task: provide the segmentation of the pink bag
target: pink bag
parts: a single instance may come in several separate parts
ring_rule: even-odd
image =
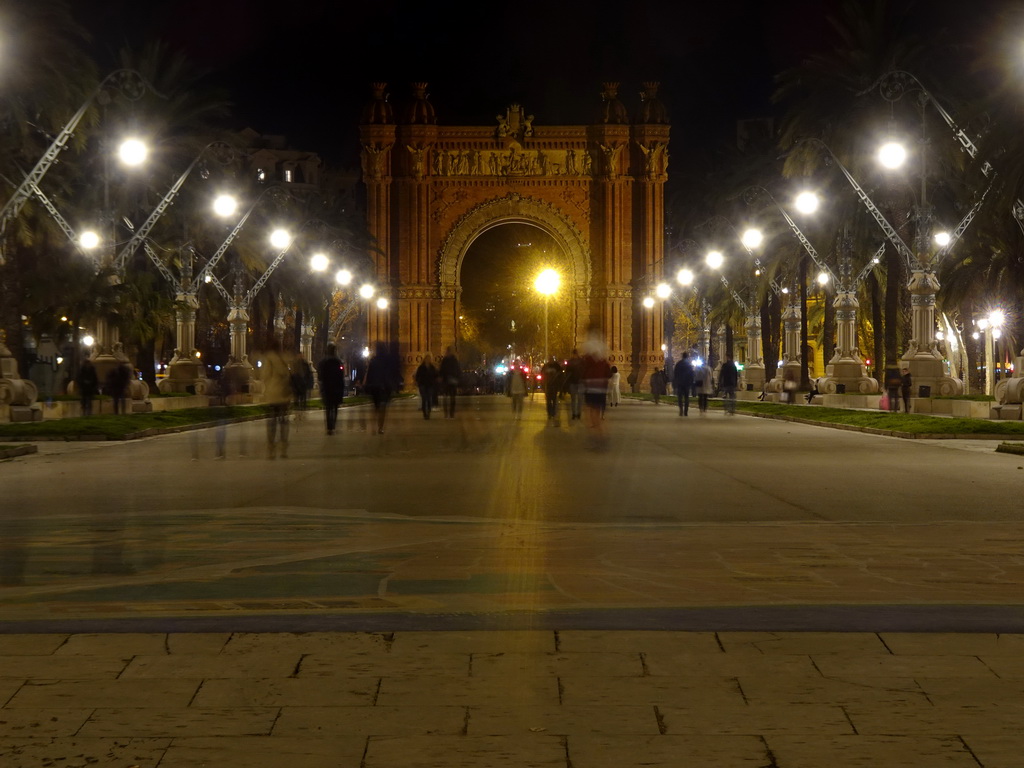
[[[887,395],[882,395],[879,402],[879,409],[885,411],[889,410],[889,400]]]

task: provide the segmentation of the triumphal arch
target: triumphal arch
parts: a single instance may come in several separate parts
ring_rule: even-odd
[[[386,309],[369,308],[369,339],[398,342],[407,382],[425,353],[437,354],[458,343],[461,263],[474,240],[487,230],[508,223],[527,223],[548,233],[565,253],[569,274],[564,277],[571,301],[575,341],[580,344],[590,326],[599,329],[624,379],[642,384],[663,361],[663,312],[645,309],[642,303],[662,274],[664,241],[664,185],[667,178],[669,123],[655,83],[644,83],[639,107],[632,116],[618,97],[618,83],[605,83],[600,102],[595,98],[596,121],[590,125],[546,126],[516,103],[486,126],[441,126],[423,83],[413,84],[410,100],[396,109],[389,103],[385,84],[377,83],[361,119],[362,171],[366,189],[369,232],[376,238],[376,278],[391,300]]]

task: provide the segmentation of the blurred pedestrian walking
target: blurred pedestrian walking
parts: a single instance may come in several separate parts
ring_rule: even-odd
[[[699,411],[702,416],[707,413],[709,397],[714,391],[713,375],[710,367],[702,360],[696,369],[694,379],[697,390],[698,403]]]
[[[433,362],[431,354],[426,353],[414,376],[421,400],[421,409],[424,419],[428,419],[435,402],[439,373]]]
[[[544,389],[548,426],[559,426],[558,409],[558,396],[563,385],[562,376],[562,367],[555,358],[551,356],[551,359],[545,362],[541,369],[542,383]]]
[[[345,373],[342,361],[338,358],[336,344],[330,343],[326,347],[325,356],[317,365],[321,399],[325,410],[325,417],[326,435],[335,435],[338,412],[345,396]]]
[[[661,397],[667,393],[667,375],[663,369],[658,368],[651,374],[650,383],[652,398],[656,406],[659,405]]]
[[[683,352],[681,359],[675,365],[673,371],[673,388],[677,399],[680,416],[688,416],[689,401],[694,382],[694,370],[688,353]]]
[[[566,377],[566,388],[569,395],[570,421],[581,419],[583,403],[583,387],[582,383],[583,377],[583,362],[577,349],[573,349],[572,354],[567,364],[565,373]]]
[[[521,368],[513,367],[509,373],[509,392],[512,402],[512,406],[513,416],[515,420],[521,420],[523,411],[523,406],[527,390],[527,383],[525,374]]]
[[[719,385],[723,398],[723,403],[726,414],[734,415],[736,408],[736,393],[739,381],[739,377],[738,370],[730,354],[722,364],[719,374]]]
[[[109,371],[105,384],[105,394],[111,396],[114,414],[127,414],[127,398],[132,374],[131,369],[126,362],[118,361],[114,368]]]
[[[902,385],[903,380],[898,369],[894,368],[888,368],[885,372],[885,380],[886,396],[888,401],[887,406],[888,410],[892,412],[898,412]]]
[[[445,418],[455,418],[456,399],[461,376],[461,367],[453,348],[449,346],[440,363],[439,369],[441,384],[441,392]]]
[[[371,397],[376,417],[378,434],[383,434],[385,424],[387,409],[393,394],[401,388],[400,376],[397,359],[390,352],[386,343],[382,342],[377,342],[374,355],[370,358],[364,378],[364,389]]]
[[[263,402],[268,406],[270,413],[267,426],[267,458],[274,459],[279,453],[282,459],[287,457],[289,430],[289,409],[292,398],[291,372],[287,359],[281,350],[280,343],[276,337],[271,337],[261,359],[260,376],[263,386]]]
[[[305,359],[300,356],[294,360],[292,367],[291,380],[295,408],[300,419],[307,406],[308,394],[314,385],[313,369]]]
[[[86,358],[82,362],[75,381],[80,399],[82,416],[91,416],[93,411],[93,401],[99,389],[98,375],[95,367],[90,359]]]
[[[904,412],[908,414],[910,413],[910,402],[912,386],[912,376],[909,368],[902,368],[901,385],[901,393],[904,406]]]
[[[621,376],[616,366],[612,365],[610,369],[609,383],[607,403],[609,407],[617,407],[621,401],[621,394],[620,390]]]
[[[588,426],[594,430],[592,438],[595,447],[601,448],[605,447],[605,435],[602,418],[606,403],[608,384],[611,373],[611,368],[607,359],[607,347],[600,335],[598,328],[591,328],[583,348],[583,372],[584,404],[587,414]]]

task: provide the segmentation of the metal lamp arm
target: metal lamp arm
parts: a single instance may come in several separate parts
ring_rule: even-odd
[[[64,232],[72,244],[74,244],[82,255],[88,256],[78,241],[78,235],[52,202],[41,190],[34,182],[30,187],[31,194],[38,198],[53,219]]]
[[[801,142],[811,142],[823,149],[836,164],[853,188],[858,197],[900,255],[904,258],[908,269],[912,269],[915,262],[914,254],[870,198],[865,191],[839,159],[825,143],[816,138],[802,139]]]
[[[137,71],[130,69],[118,69],[107,76],[68,121],[39,160],[0,211],[0,236],[4,233],[9,222],[18,216],[29,198],[36,193],[39,184],[47,172],[54,164],[74,134],[79,124],[89,108],[103,90],[115,79],[126,78],[129,82],[118,84],[124,93],[129,86],[149,90],[160,95]]]
[[[241,218],[207,263],[197,274],[192,285],[192,290],[197,290],[200,284],[205,281],[206,275],[212,275],[212,271],[220,261],[233,241],[234,241],[249,218],[267,194],[273,191],[275,194],[280,193],[280,189],[276,187],[270,187],[260,194]]]
[[[858,274],[854,280],[854,286],[859,286],[873,270],[877,267],[884,252],[886,245],[884,241],[872,258]]]

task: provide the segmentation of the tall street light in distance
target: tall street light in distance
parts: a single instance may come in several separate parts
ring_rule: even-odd
[[[560,284],[560,275],[554,270],[549,268],[543,270],[537,277],[534,284],[535,290],[544,296],[544,359],[546,362],[549,358],[549,304],[550,296],[558,291]]]

